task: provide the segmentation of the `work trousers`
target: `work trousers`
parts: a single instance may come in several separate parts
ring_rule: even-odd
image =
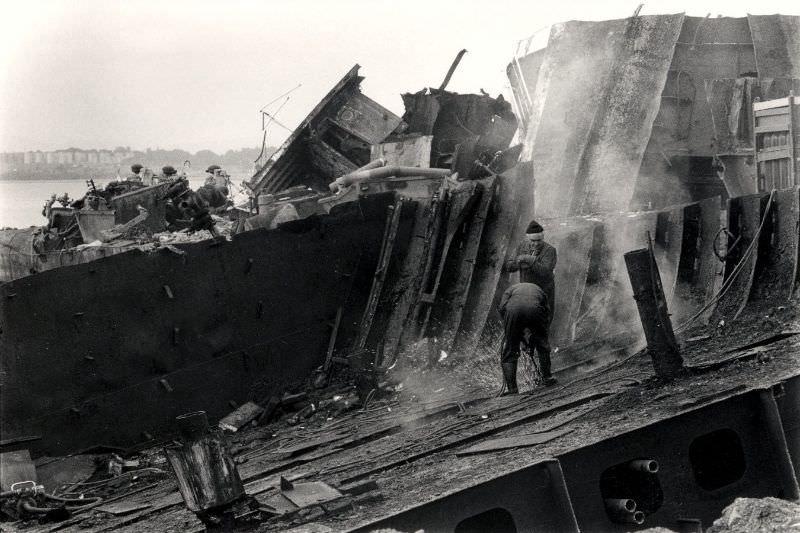
[[[516,363],[520,354],[520,343],[526,343],[532,358],[534,348],[538,355],[541,372],[544,377],[549,377],[551,373],[550,347],[548,336],[549,317],[539,310],[519,309],[509,309],[504,318],[504,344],[500,363]],[[529,340],[525,341],[525,333],[526,327],[530,332]]]

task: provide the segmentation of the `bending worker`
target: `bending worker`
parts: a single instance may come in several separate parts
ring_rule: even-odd
[[[551,313],[548,297],[538,285],[531,283],[517,283],[506,290],[500,301],[499,311],[504,323],[504,336],[501,363],[507,394],[518,394],[516,375],[521,343],[525,345],[532,360],[534,350],[537,352],[544,385],[549,387],[557,382],[551,374],[550,347],[548,337],[548,329],[551,317]]]

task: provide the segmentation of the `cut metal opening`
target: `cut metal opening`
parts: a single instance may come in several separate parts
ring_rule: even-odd
[[[463,520],[455,527],[454,533],[480,533],[490,531],[497,533],[517,533],[517,527],[510,512],[502,508],[493,508]]]
[[[725,428],[708,433],[693,440],[689,448],[689,457],[695,479],[700,487],[706,490],[715,490],[736,482],[743,477],[746,469],[746,461],[740,438],[735,431]]]

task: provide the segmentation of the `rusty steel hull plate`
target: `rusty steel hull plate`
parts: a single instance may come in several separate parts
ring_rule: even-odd
[[[550,331],[551,341],[561,345],[571,341],[572,325],[578,316],[589,272],[591,252],[594,244],[598,224],[594,221],[582,220],[573,220],[563,225],[556,219],[551,222],[543,221],[548,242],[556,248],[558,256],[555,272],[556,299]]]
[[[728,231],[734,236],[726,257],[724,281],[728,288],[719,301],[714,316],[714,321],[734,319],[746,305],[750,297],[759,256],[763,253],[759,251],[760,244],[756,238],[763,214],[766,207],[767,196],[762,194],[734,198],[729,201],[728,208]],[[752,246],[752,252],[747,255],[747,250]]]
[[[796,282],[798,265],[798,239],[800,239],[800,196],[798,187],[776,192],[770,214],[771,231],[767,249],[763,251],[762,257],[763,265],[759,270],[753,289],[751,301],[756,302],[772,302],[777,304],[790,298],[793,293]]]

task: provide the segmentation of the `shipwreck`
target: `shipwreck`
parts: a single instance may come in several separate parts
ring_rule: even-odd
[[[678,14],[556,25],[544,50],[518,52],[507,67],[514,99],[446,91],[452,68],[440,86],[402,95],[406,113],[398,117],[362,93],[356,64],[247,183],[258,211],[244,213],[230,237],[145,248],[133,243],[54,267],[33,268],[51,259],[43,252],[2,264],[18,266],[0,287],[3,455],[8,464],[38,459],[41,470],[57,470],[67,453],[110,453],[157,468],[161,445],[175,458],[176,417],[200,410],[206,415],[181,417],[182,439],[199,438],[195,421],[205,418],[230,432],[234,445],[224,460],[229,501],[251,499],[234,517],[261,531],[369,531],[386,527],[404,531],[626,531],[658,526],[692,532],[710,524],[736,497],[800,499],[800,294],[800,182],[796,172],[800,108],[793,95],[800,77],[790,57],[799,53],[798,17],[696,18]],[[554,372],[564,384],[517,397],[492,397],[475,377],[495,364],[501,334],[495,301],[513,278],[503,267],[534,215],[559,253],[552,335]],[[130,479],[109,495],[117,505],[79,510],[58,528],[131,531],[202,530],[206,510],[178,476],[136,486]],[[45,490],[92,496],[118,476],[62,483],[42,475]],[[680,360],[680,371],[666,379],[652,335],[665,335]],[[648,283],[635,283],[630,252],[642,252]]]

